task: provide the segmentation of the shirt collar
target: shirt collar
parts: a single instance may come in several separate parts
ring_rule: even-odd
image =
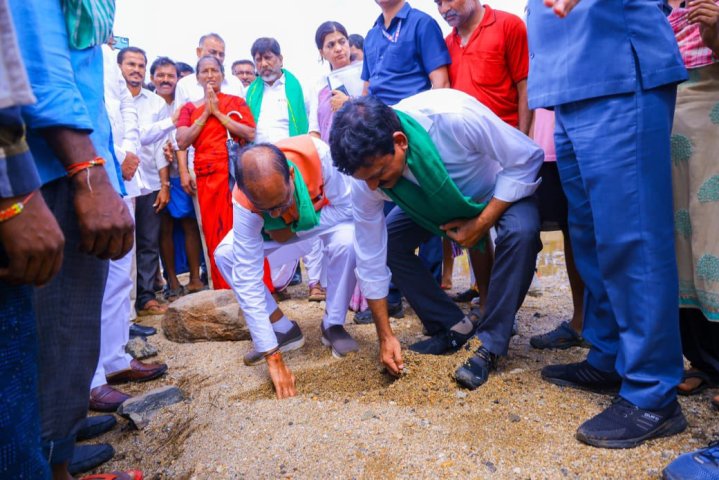
[[[395,20],[398,19],[406,19],[411,9],[409,2],[405,2],[404,6],[400,10],[395,16],[390,23],[390,29],[396,23]],[[379,26],[380,28],[384,28],[384,18],[383,14],[380,14],[375,23],[375,26]]]
[[[282,74],[271,86],[268,83],[263,81],[265,86],[269,88],[274,88],[285,83],[285,77],[284,70]]]
[[[475,29],[470,36],[468,43],[469,44],[482,28],[488,27],[496,22],[496,14],[492,8],[488,4],[483,4],[484,9],[484,13],[482,19],[480,23]],[[456,27],[453,30],[453,38],[456,43],[461,45],[461,38]]]

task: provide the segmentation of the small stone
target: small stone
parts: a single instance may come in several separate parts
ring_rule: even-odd
[[[373,418],[375,418],[375,416],[374,412],[368,410],[363,413],[361,419],[364,421],[369,420]]]
[[[485,461],[484,464],[490,473],[495,473],[497,470],[496,466],[490,461]]]
[[[512,423],[516,423],[520,421],[521,420],[520,416],[519,416],[515,414],[511,414],[509,415],[509,419]]]
[[[513,473],[516,475],[520,475],[521,473],[521,469],[519,467],[515,467],[513,470]]]
[[[146,338],[142,336],[131,338],[125,347],[125,351],[134,358],[140,360],[152,357],[158,354],[157,348],[149,343]]]
[[[561,474],[566,477],[569,476],[569,472],[567,468],[566,467],[562,467],[560,470]]]
[[[178,403],[184,399],[184,395],[180,389],[174,386],[166,386],[149,391],[142,395],[132,397],[124,402],[118,409],[117,413],[122,416],[128,418],[137,429],[142,429],[146,427],[154,415],[162,408],[173,404]]]
[[[460,390],[457,390],[455,393],[456,398],[461,399],[463,399],[467,397],[468,395],[468,393],[464,391]]]

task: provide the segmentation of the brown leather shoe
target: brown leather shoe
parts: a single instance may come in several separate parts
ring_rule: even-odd
[[[135,359],[131,360],[130,369],[122,370],[105,376],[109,384],[117,384],[131,382],[143,382],[155,379],[161,376],[166,372],[168,368],[166,364],[152,363],[144,363],[138,360]]]
[[[132,397],[106,384],[94,388],[90,390],[90,395],[89,406],[90,410],[101,412],[115,412],[123,402]]]

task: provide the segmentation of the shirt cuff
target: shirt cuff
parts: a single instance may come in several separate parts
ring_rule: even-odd
[[[173,129],[175,126],[173,122],[171,117],[168,117],[158,122],[158,125],[161,130],[166,132]]]
[[[137,155],[138,147],[134,142],[126,140],[123,140],[122,145],[121,143],[121,148],[125,153],[130,152]]]
[[[497,177],[497,179],[493,196],[499,200],[512,203],[532,195],[537,189],[541,182],[541,178],[540,178],[533,182],[528,183],[502,176],[501,173]]]
[[[389,287],[391,276],[389,269],[385,267],[385,278],[369,280],[362,277],[358,269],[355,270],[362,294],[369,300],[379,300],[387,297],[389,292]]]
[[[32,156],[24,139],[22,139],[11,145],[0,149],[0,198],[8,198],[25,195],[40,188],[41,182]]]

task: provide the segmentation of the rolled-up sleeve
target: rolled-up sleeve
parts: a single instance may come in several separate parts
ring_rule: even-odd
[[[453,122],[453,128],[460,142],[470,151],[480,149],[482,154],[494,158],[503,168],[497,175],[493,196],[499,200],[510,202],[514,202],[531,195],[535,192],[541,182],[537,177],[544,158],[543,150],[528,137],[517,129],[500,120],[485,107],[481,108],[464,107],[462,114],[462,121]]]
[[[54,127],[63,127],[89,131],[93,130],[93,124],[84,100],[77,86],[70,56],[67,33],[60,2],[46,2],[41,5],[35,1],[11,1],[10,5],[15,23],[24,27],[18,29],[18,38],[33,92],[38,100],[36,104],[24,107],[23,112],[28,128],[35,129]]]
[[[233,202],[232,260],[233,264],[231,284],[243,313],[256,350],[260,352],[268,352],[277,346],[277,341],[267,311],[267,305],[265,297],[265,286],[263,282],[264,262],[264,244],[261,234],[263,223],[261,217],[238,205]]]
[[[384,199],[380,193],[371,191],[367,186],[365,182],[353,179],[351,187],[353,214],[355,225],[355,249],[357,261],[356,273],[363,295],[368,299],[375,300],[385,298],[388,293],[391,276],[386,260],[387,254],[387,234],[384,213],[383,214]]]

